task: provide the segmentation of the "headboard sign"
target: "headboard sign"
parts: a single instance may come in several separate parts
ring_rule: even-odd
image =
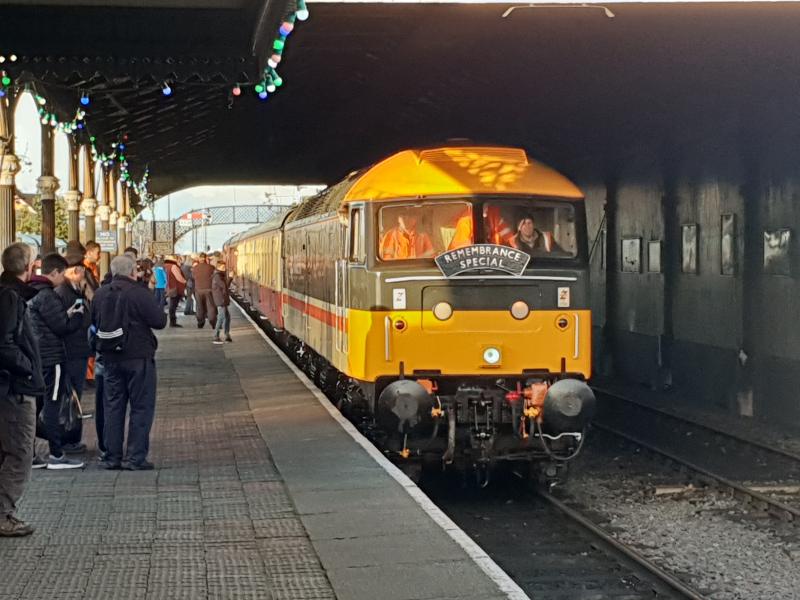
[[[443,274],[447,277],[453,277],[466,272],[492,270],[510,274],[516,276],[521,276],[530,260],[530,254],[506,246],[490,244],[475,244],[442,253],[435,258],[435,262]]]

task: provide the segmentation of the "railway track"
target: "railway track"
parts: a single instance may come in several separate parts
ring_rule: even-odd
[[[434,485],[422,487],[439,506],[492,556],[527,593],[538,600],[562,600],[575,598],[620,600],[659,599],[699,600],[705,597],[675,576],[663,570],[636,550],[622,542],[548,491],[540,490],[533,496],[514,480],[513,485],[484,491],[472,489],[467,493],[451,481],[443,488],[443,477],[436,477]],[[244,308],[257,317],[246,303],[241,303]],[[253,321],[266,330],[260,318]]]
[[[724,431],[702,423],[601,390],[596,390],[602,408],[593,424],[594,428],[606,431],[648,451],[661,456],[694,473],[701,479],[724,490],[754,507],[782,520],[800,523],[800,499],[786,501],[778,498],[780,491],[800,487],[800,456],[790,451]]]
[[[421,488],[510,575],[530,597],[538,600],[597,599],[651,600],[672,599],[702,599],[704,595],[679,578],[661,568],[633,547],[622,542],[577,508],[550,492],[541,490],[532,493],[511,476],[499,477],[489,489],[463,488],[453,481],[443,482],[438,473],[431,477],[423,477]]]

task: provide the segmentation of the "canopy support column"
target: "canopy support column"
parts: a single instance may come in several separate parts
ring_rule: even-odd
[[[43,256],[56,251],[56,233],[55,194],[59,187],[59,181],[54,175],[54,129],[48,124],[43,124],[41,130],[42,135],[41,140],[42,145],[41,152],[41,175],[37,180],[37,186],[40,197],[42,214],[41,227],[41,252]]]
[[[18,158],[14,155],[14,148],[13,115],[15,103],[15,95],[12,88],[8,88],[5,97],[0,99],[0,251],[15,241],[15,176],[20,167]]]

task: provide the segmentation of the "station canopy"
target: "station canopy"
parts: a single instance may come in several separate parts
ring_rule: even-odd
[[[532,156],[572,176],[602,176],[603,170],[652,146],[693,147],[712,139],[719,148],[729,148],[747,128],[773,130],[794,149],[798,124],[781,122],[786,114],[795,114],[800,91],[800,9],[793,3],[624,4],[522,7],[508,14],[509,4],[356,3],[310,2],[310,19],[295,22],[277,69],[284,84],[264,101],[256,93],[284,18],[298,10],[297,0],[28,0],[0,1],[0,65],[14,80],[34,87],[62,118],[70,119],[86,93],[86,127],[107,152],[112,142],[125,139],[127,159],[136,178],[150,165],[150,190],[159,195],[185,186],[215,183],[335,181],[400,149],[451,143],[454,138],[524,147]]]

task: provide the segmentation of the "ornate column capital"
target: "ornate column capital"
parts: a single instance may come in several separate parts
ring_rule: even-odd
[[[59,181],[55,176],[49,175],[42,175],[37,180],[37,189],[42,198],[55,198],[55,193],[59,188]]]
[[[96,199],[92,198],[85,198],[81,201],[80,206],[81,210],[86,217],[94,217],[97,207],[97,203]]]
[[[108,219],[110,228],[112,228],[116,227],[119,216],[119,213],[115,210],[110,213],[110,214]]]
[[[63,194],[63,198],[66,205],[67,211],[78,211],[81,204],[81,195],[80,191],[76,190],[68,190]]]
[[[117,228],[124,231],[126,228],[128,224],[128,217],[125,215],[121,215],[116,219]]]
[[[2,154],[2,160],[0,160],[0,185],[9,186],[13,185],[16,173],[20,172],[20,165],[18,157],[13,154]]]
[[[109,220],[111,210],[108,205],[103,204],[97,207],[96,212],[99,217],[101,222],[108,222]]]

